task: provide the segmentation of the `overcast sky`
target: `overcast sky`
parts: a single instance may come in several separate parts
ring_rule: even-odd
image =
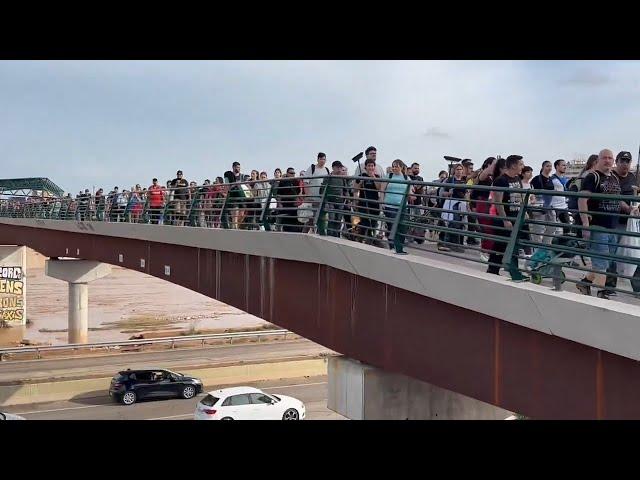
[[[147,186],[154,175],[162,181],[173,178],[177,168],[183,169],[187,179],[199,181],[221,175],[237,160],[247,174],[253,168],[272,173],[275,167],[305,169],[320,151],[326,152],[329,160],[347,160],[370,145],[378,147],[378,161],[387,167],[394,158],[421,163],[424,178],[431,180],[444,165],[443,154],[472,158],[477,164],[489,155],[519,153],[536,169],[543,160],[569,159],[605,148],[631,150],[635,161],[640,140],[640,62],[495,61],[1,61],[0,66],[0,114],[1,178],[46,176],[73,194],[83,187],[128,188],[137,183]]]

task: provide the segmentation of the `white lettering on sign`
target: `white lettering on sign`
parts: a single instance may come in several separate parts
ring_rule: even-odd
[[[164,271],[164,272],[166,276],[170,276],[170,266],[166,265],[165,264]]]
[[[145,267],[145,259],[140,259],[140,267],[143,268]]]
[[[0,278],[6,279],[10,279],[19,280],[22,278],[22,267],[2,267],[0,270]]]
[[[123,262],[123,258],[124,258],[123,254],[119,254],[119,262],[121,263]]]

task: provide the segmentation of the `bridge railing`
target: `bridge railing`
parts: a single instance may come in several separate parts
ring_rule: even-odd
[[[209,342],[219,340],[229,340],[232,344],[234,340],[256,338],[258,342],[265,337],[272,337],[281,336],[285,339],[293,333],[284,329],[273,329],[271,330],[242,332],[235,332],[215,334],[189,335],[174,337],[170,337],[102,342],[87,344],[69,344],[45,346],[40,345],[36,346],[28,346],[4,348],[0,348],[0,359],[4,359],[12,354],[36,353],[37,358],[41,358],[42,353],[63,351],[111,349],[132,346],[142,347],[152,345],[168,345],[173,349],[177,344],[186,343],[200,343],[203,348]]]
[[[564,282],[574,283],[585,294],[596,284],[605,298],[618,293],[638,297],[640,289],[640,230],[635,196],[510,188],[460,183],[421,182],[413,180],[329,175],[312,177],[286,177],[268,180],[172,188],[82,196],[77,198],[32,198],[0,200],[0,216],[60,220],[146,223],[169,226],[277,231],[288,233],[312,233],[343,238],[405,253],[405,248],[448,256],[454,264],[482,264],[492,274],[504,268],[514,280],[529,280],[561,289]]]

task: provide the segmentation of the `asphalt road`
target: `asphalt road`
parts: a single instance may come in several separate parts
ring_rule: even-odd
[[[212,367],[227,363],[247,362],[282,359],[307,356],[313,357],[331,351],[308,340],[292,340],[231,345],[222,345],[202,348],[198,347],[159,351],[124,353],[86,357],[82,356],[62,359],[14,360],[0,363],[0,384],[9,382],[56,378],[57,379],[82,377],[87,375],[110,376],[121,370],[128,368],[164,368],[178,370],[184,367],[205,366]]]
[[[4,412],[19,414],[29,420],[192,420],[196,405],[205,393],[193,399],[169,399],[142,401],[131,406],[126,406],[113,402],[105,391],[105,397],[7,407],[3,407]],[[264,382],[253,382],[245,385],[257,387],[269,393],[281,393],[298,399],[305,403],[308,420],[341,420],[346,419],[334,412],[327,409],[327,376]],[[214,390],[225,386],[217,385],[205,386],[205,391]]]

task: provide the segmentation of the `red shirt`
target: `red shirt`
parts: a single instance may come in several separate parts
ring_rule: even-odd
[[[158,207],[162,207],[164,203],[164,189],[159,185],[153,185],[148,188],[147,192],[149,199],[149,206],[157,208]]]

